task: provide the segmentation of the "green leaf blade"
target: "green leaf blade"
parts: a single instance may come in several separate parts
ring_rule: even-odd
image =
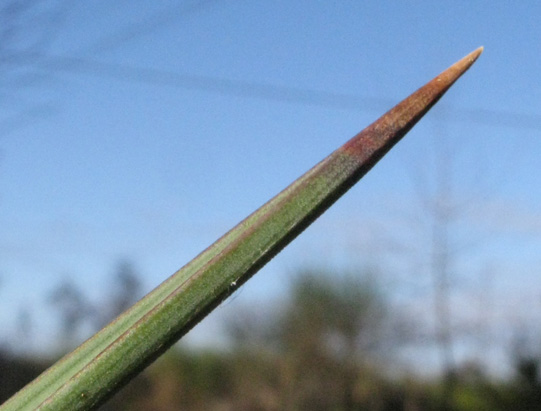
[[[482,53],[478,48],[410,96],[325,159],[243,221],[109,325],[60,361],[0,407],[0,411],[23,410],[86,410],[94,408],[104,401],[121,386],[169,347],[280,251],[318,217],[375,165],[413,126]]]

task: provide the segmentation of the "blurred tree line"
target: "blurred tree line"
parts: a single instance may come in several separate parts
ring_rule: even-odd
[[[271,305],[249,306],[228,320],[227,331],[231,344],[229,349],[199,350],[176,346],[146,370],[100,409],[107,410],[265,410],[530,410],[541,409],[540,359],[534,355],[515,355],[516,376],[508,380],[490,380],[474,363],[457,369],[455,386],[451,398],[446,398],[445,378],[423,378],[415,374],[397,374],[394,366],[402,332],[399,313],[394,313],[369,273],[345,276],[327,272],[305,271],[295,276],[288,297]],[[107,301],[92,304],[81,290],[68,282],[59,285],[49,296],[49,303],[56,308],[61,319],[58,345],[65,351],[76,343],[77,330],[85,324],[97,329],[124,310],[140,297],[139,279],[133,265],[126,261],[118,264]],[[4,401],[17,390],[45,370],[54,360],[14,354],[5,348],[0,351],[0,402]]]

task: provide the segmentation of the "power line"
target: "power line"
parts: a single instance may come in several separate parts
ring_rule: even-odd
[[[183,73],[152,68],[146,68],[113,63],[109,63],[76,57],[47,55],[34,53],[11,58],[9,63],[19,65],[32,64],[46,70],[70,72],[97,76],[136,83],[173,87],[189,90],[209,92],[222,95],[246,98],[253,98],[288,103],[292,103],[341,109],[382,112],[397,103],[394,99],[369,97],[287,86],[283,86]],[[456,121],[502,127],[537,130],[541,129],[541,115],[498,110],[480,109],[467,109],[441,104],[450,120]]]
[[[396,104],[396,100],[385,98],[362,97],[350,94],[329,92],[303,88],[275,85],[182,73],[158,69],[129,66],[122,64],[109,63],[72,56],[57,56],[28,51],[13,50],[5,64],[37,66],[46,70],[70,72],[98,76],[137,83],[167,86],[244,98],[251,98],[351,110],[376,111],[381,112]],[[179,21],[180,16],[191,14],[217,2],[217,0],[203,0],[168,8],[103,38],[77,51],[77,54],[96,53],[116,47],[154,30]],[[541,129],[541,115],[498,110],[476,109],[466,109],[440,104],[452,120],[456,121],[502,127],[537,130]]]
[[[58,0],[56,8],[51,9],[49,3],[38,0],[30,3],[14,0],[0,10],[2,21],[6,20],[7,25],[0,30],[0,37],[4,40],[0,48],[2,55],[0,60],[1,66],[13,65],[13,58],[19,63],[24,60],[26,66],[33,68],[37,65],[36,59],[40,50],[42,50],[51,43],[58,34],[60,28],[68,13],[68,7],[73,5],[67,0]],[[79,49],[77,53],[96,53],[114,48],[136,38],[154,30],[179,21],[179,17],[194,13],[215,2],[218,0],[201,0],[168,8],[136,23],[119,30],[115,33],[101,38],[86,47]],[[41,7],[42,3],[46,4],[45,10],[40,10],[36,16],[32,15],[34,25],[43,20],[50,23],[48,28],[36,42],[30,46],[22,49],[13,47],[6,37],[16,34],[12,26],[16,23],[13,15],[27,15]],[[7,116],[0,120],[0,135],[5,135],[17,128],[28,123],[32,116],[41,117],[53,111],[48,105],[40,104],[21,110],[12,116]],[[5,87],[21,89],[44,75],[31,72],[7,83]],[[12,48],[6,48],[7,43]]]
[[[77,50],[77,54],[93,54],[112,49],[154,30],[157,28],[162,28],[173,23],[178,23],[180,16],[185,16],[196,12],[212,4],[217,2],[217,0],[202,0],[186,4],[178,5],[161,11],[143,20],[128,26],[111,35],[106,36],[100,39],[88,46]]]
[[[362,110],[377,110],[390,107],[394,103],[392,99],[360,97],[353,95],[299,88],[228,79],[216,77],[181,73],[153,68],[146,68],[102,62],[77,57],[57,56],[38,54],[33,54],[26,57],[22,56],[11,60],[11,64],[32,64],[46,70],[72,72],[110,78],[118,80],[162,86],[175,87],[191,90],[202,91],[231,96],[253,98],[283,102],[308,104],[329,107]]]

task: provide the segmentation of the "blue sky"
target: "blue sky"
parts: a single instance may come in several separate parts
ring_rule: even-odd
[[[384,266],[383,283],[398,296],[417,295],[429,285],[425,262],[430,244],[415,182],[432,193],[440,165],[449,159],[453,199],[466,205],[464,216],[453,228],[454,239],[465,246],[456,261],[457,282],[467,282],[468,293],[457,293],[457,301],[484,293],[486,271],[494,290],[493,311],[503,325],[509,317],[539,321],[541,285],[537,279],[541,226],[541,192],[538,188],[541,119],[540,110],[540,4],[534,1],[410,2],[326,2],[294,1],[248,2],[225,0],[221,1],[49,2],[50,10],[59,11],[53,24],[27,18],[5,52],[28,52],[29,46],[51,34],[30,59],[17,53],[0,67],[4,74],[0,134],[0,329],[13,330],[17,312],[30,300],[38,331],[50,328],[46,294],[67,277],[98,300],[119,257],[131,259],[144,278],[145,291],[152,289],[249,213],[395,104],[467,53],[482,45],[486,50],[474,66],[386,158],[300,238],[253,278],[225,309],[240,310],[252,298],[280,296],[294,271],[305,266]],[[201,339],[213,334],[220,320],[217,314],[201,327]],[[458,306],[457,317],[483,313]],[[426,298],[409,299],[408,308],[426,304]],[[530,298],[537,310],[527,310],[519,302]]]

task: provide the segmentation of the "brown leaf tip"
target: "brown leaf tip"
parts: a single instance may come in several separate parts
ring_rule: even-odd
[[[439,99],[452,85],[477,59],[483,51],[483,46],[475,50],[458,61],[390,110],[344,145],[340,150],[355,157],[361,163],[367,162],[373,164],[391,148]]]

